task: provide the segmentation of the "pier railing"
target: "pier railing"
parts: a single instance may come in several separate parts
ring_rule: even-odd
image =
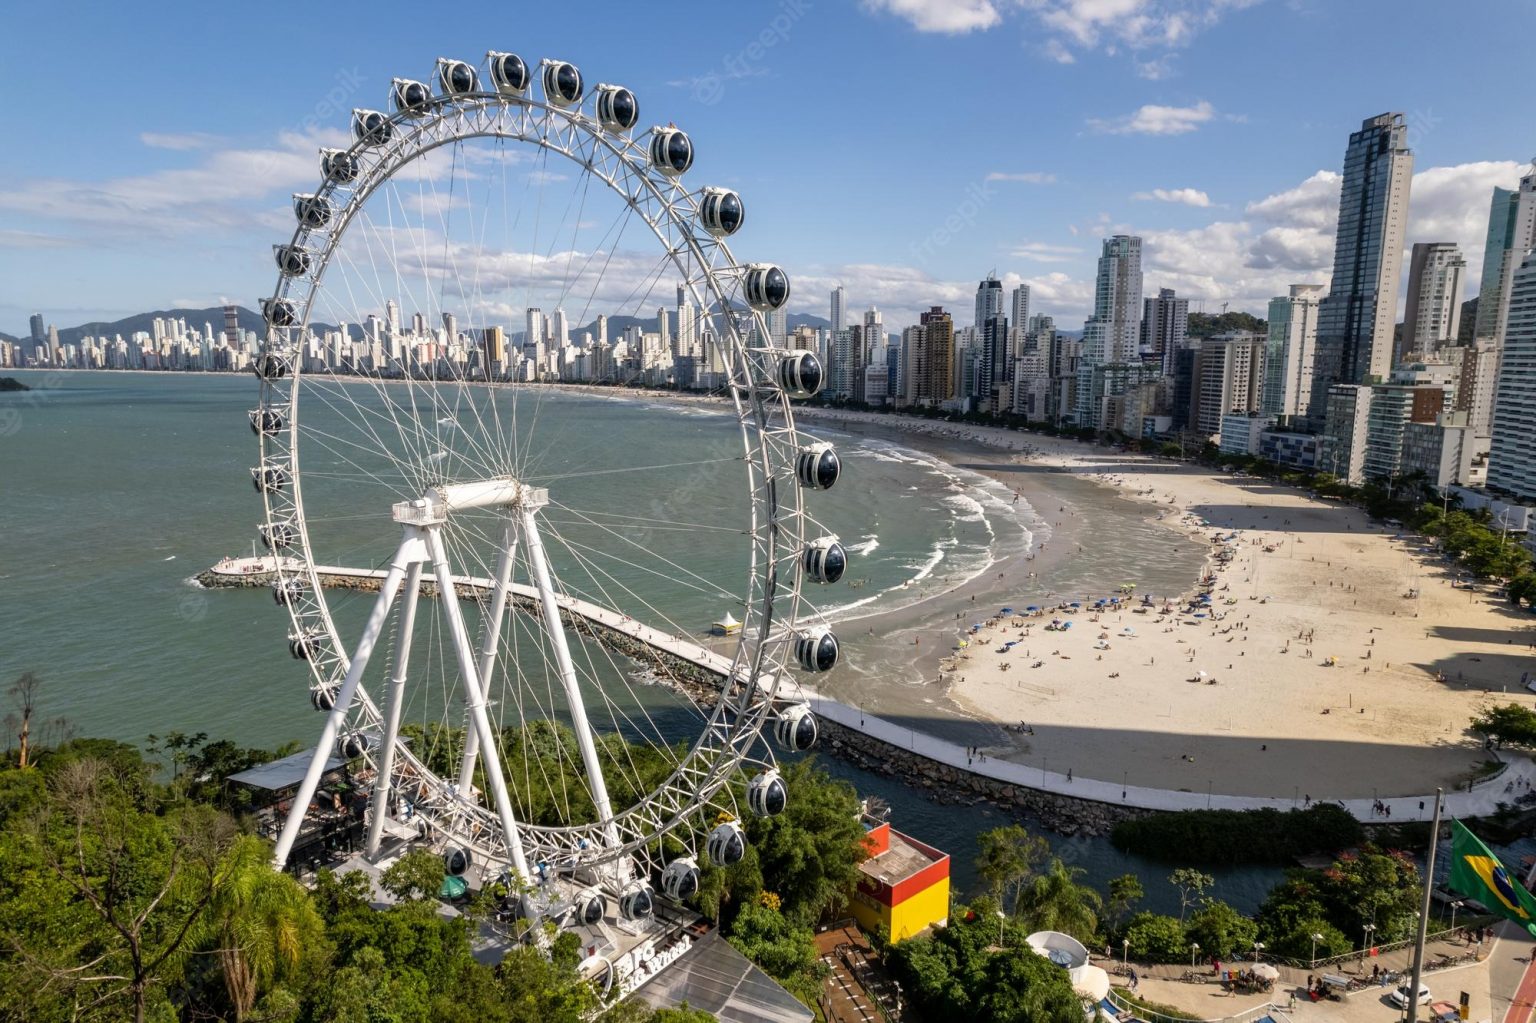
[[[1107,998],[1122,1016],[1151,1023],[1195,1023],[1197,1017],[1187,1016],[1173,1016],[1147,1009],[1125,998],[1112,987]],[[1274,1003],[1266,1002],[1229,1016],[1197,1021],[1200,1023],[1254,1023],[1267,1017],[1273,1018],[1278,1023],[1291,1023],[1290,1019],[1283,1014]]]

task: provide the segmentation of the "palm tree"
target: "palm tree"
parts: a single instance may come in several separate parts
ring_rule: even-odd
[[[1076,880],[1086,872],[1081,868],[1068,866],[1059,859],[1053,858],[1047,870],[1034,876],[1020,891],[1015,904],[1015,915],[1032,930],[1053,930],[1069,934],[1086,943],[1092,942],[1097,931],[1098,915],[1102,908],[1102,898],[1096,890]]]
[[[272,868],[267,844],[255,836],[243,836],[235,842],[220,864],[215,894],[206,916],[205,939],[213,944],[235,1021],[242,1020],[252,1011],[260,994],[295,971],[307,950],[315,948],[323,932],[323,922],[304,888],[295,879]]]

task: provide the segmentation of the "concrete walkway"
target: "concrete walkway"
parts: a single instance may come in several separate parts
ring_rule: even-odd
[[[1153,810],[1293,808],[1303,805],[1291,794],[1263,797],[1180,791],[1126,785],[1063,774],[1006,760],[971,758],[963,746],[916,731],[823,696],[796,679],[785,678],[779,691],[785,700],[808,702],[820,718],[955,769],[1002,783],[1083,800]],[[556,598],[559,608],[723,676],[730,672],[731,660],[684,637],[662,632],[615,611],[561,593]],[[1463,818],[1492,815],[1501,802],[1512,803],[1521,779],[1536,786],[1536,762],[1527,756],[1493,753],[1505,764],[1501,771],[1471,786],[1445,795],[1443,816]],[[1359,820],[1377,823],[1431,819],[1434,793],[1382,799],[1391,809],[1390,819],[1376,816],[1371,798],[1336,801]],[[212,574],[244,579],[273,570],[272,557],[228,559],[209,569]],[[382,581],[385,570],[315,565],[317,575]],[[455,584],[489,591],[494,582],[486,577],[454,576]],[[537,591],[531,586],[513,583],[517,597],[537,600]],[[1313,801],[1326,801],[1326,794],[1318,793]]]

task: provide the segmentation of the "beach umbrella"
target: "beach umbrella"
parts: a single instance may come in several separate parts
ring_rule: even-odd
[[[1001,608],[1000,614],[1012,614],[1014,610],[1012,607],[1005,607]]]
[[[1110,987],[1109,975],[1103,968],[1086,964],[1069,969],[1069,976],[1075,992],[1081,998],[1085,1000],[1099,1001],[1107,997]]]
[[[1039,606],[1035,605],[1029,605],[1025,610],[1032,612],[1040,610]]]
[[[1280,974],[1276,967],[1268,963],[1259,963],[1254,966],[1251,971],[1254,975],[1260,978],[1273,981],[1279,979]]]
[[[1080,608],[1082,606],[1080,602],[1071,602],[1068,606],[1076,608]]]

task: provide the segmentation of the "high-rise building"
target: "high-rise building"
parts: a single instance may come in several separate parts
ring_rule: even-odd
[[[1215,435],[1221,432],[1223,416],[1229,414],[1247,415],[1261,410],[1265,365],[1266,337],[1253,332],[1235,332],[1205,339],[1197,351],[1193,373],[1190,420],[1194,428],[1202,434]]]
[[[884,350],[887,344],[887,338],[883,325],[882,316],[876,307],[872,306],[864,315],[862,338],[864,357],[863,361],[866,366],[885,359]]]
[[[915,397],[917,401],[929,404],[937,404],[950,400],[954,395],[954,362],[955,346],[953,321],[951,315],[940,306],[934,306],[919,316],[921,330]]]
[[[1010,322],[1014,330],[1022,332],[1029,330],[1031,291],[1029,285],[1021,283],[1014,288],[1011,295]]]
[[[570,346],[570,332],[567,314],[563,308],[557,307],[553,314],[551,322],[550,340],[553,347],[558,350],[562,350]],[[664,336],[666,332],[664,327],[662,332]]]
[[[1003,286],[993,273],[978,284],[975,300],[975,318],[973,322],[978,334],[989,319],[1005,315]]]
[[[35,313],[30,316],[29,323],[31,340],[36,344],[41,344],[45,342],[46,338],[46,327],[44,317],[39,313]]]
[[[224,321],[224,338],[227,345],[232,349],[236,349],[240,346],[241,330],[239,323],[239,307],[235,305],[227,305],[223,307]]]
[[[1329,389],[1339,384],[1352,385],[1386,378],[1390,370],[1397,299],[1414,158],[1407,144],[1407,126],[1402,113],[1385,113],[1364,121],[1360,130],[1351,134],[1346,150],[1330,292],[1320,303],[1315,366],[1310,412],[1315,422],[1326,413]]]
[[[386,302],[385,326],[390,337],[398,334],[400,327],[400,321],[399,304],[392,299]]]
[[[1491,206],[1472,349],[1466,353],[1462,387],[1456,405],[1468,413],[1468,424],[1477,436],[1486,436],[1489,432],[1495,399],[1494,391],[1499,375],[1514,272],[1520,265],[1526,253],[1536,246],[1536,160],[1521,181],[1517,192],[1495,187]]]
[[[782,307],[765,313],[766,324],[771,345],[776,348],[782,349],[788,347],[788,310]]]
[[[1135,236],[1117,235],[1103,241],[1096,278],[1093,315],[1085,322],[1074,420],[1079,426],[1100,427],[1102,409],[1093,403],[1098,389],[1093,382],[1093,370],[1100,365],[1126,363],[1133,360],[1140,342],[1140,323],[1143,310],[1141,259],[1142,239]]]
[[[830,330],[835,331],[843,329],[846,325],[846,301],[845,288],[839,285],[830,292]]]
[[[540,308],[534,307],[528,307],[525,313],[525,324],[524,347],[542,347],[546,334],[545,318]]]
[[[1321,284],[1290,285],[1289,295],[1272,298],[1268,308],[1268,329],[1263,410],[1269,416],[1307,417],[1311,400],[1319,304],[1325,289]]]
[[[1178,298],[1173,289],[1160,289],[1156,298],[1145,298],[1140,330],[1139,354],[1142,361],[1156,363],[1165,375],[1171,374],[1174,351],[1183,346],[1187,338],[1188,320],[1188,299]]]
[[[1441,348],[1455,344],[1459,333],[1462,296],[1466,262],[1456,244],[1452,242],[1414,243],[1411,254],[1406,303],[1401,340],[1393,361],[1394,366],[1405,361],[1427,359]]]
[[[1010,383],[1012,378],[1013,360],[1007,317],[999,314],[989,317],[981,326],[980,358],[977,373],[977,392],[980,410],[994,413],[1011,411],[1013,404]]]
[[[1525,256],[1510,278],[1503,344],[1503,352],[1492,419],[1492,430],[1487,485],[1523,501],[1536,500],[1536,250]]]

